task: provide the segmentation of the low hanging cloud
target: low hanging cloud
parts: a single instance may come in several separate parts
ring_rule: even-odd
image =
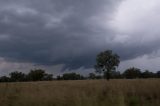
[[[32,62],[30,63],[49,65],[65,64],[66,68],[78,68],[82,66],[90,67],[94,62],[94,60],[96,53],[103,49],[107,43],[105,39],[110,38],[112,33],[108,28],[104,28],[104,26],[99,23],[106,22],[106,27],[107,27],[107,21],[110,15],[114,9],[117,1],[108,0],[110,1],[103,0],[101,1],[93,0],[89,0],[84,2],[71,0],[67,1],[61,0],[52,0],[54,1],[47,0],[44,2],[43,0],[39,0],[31,1],[33,0],[23,1],[19,0],[15,2],[10,0],[8,1],[0,1],[1,6],[0,13],[0,56],[8,61],[25,62]]]
[[[1,0],[0,3],[0,57],[4,59],[4,61],[20,63],[34,64],[47,66],[51,66],[63,64],[64,69],[68,68],[68,70],[77,69],[81,67],[90,68],[95,64],[95,58],[98,52],[108,49],[111,49],[120,55],[122,62],[127,61],[146,55],[153,55],[152,53],[157,51],[160,49],[159,45],[160,39],[160,32],[159,28],[160,24],[159,17],[159,6],[160,2],[157,0],[148,1],[144,0],[103,0],[99,1],[95,0],[88,0],[84,1],[76,0],[34,0],[18,0],[13,2],[12,0]]]

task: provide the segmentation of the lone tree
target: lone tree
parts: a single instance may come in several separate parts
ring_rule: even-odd
[[[113,53],[112,50],[107,50],[103,52],[102,52],[97,55],[95,68],[97,73],[98,71],[99,73],[103,72],[104,74],[104,76],[108,81],[110,78],[111,71],[116,69],[116,66],[117,68],[120,62],[119,57],[118,55]]]

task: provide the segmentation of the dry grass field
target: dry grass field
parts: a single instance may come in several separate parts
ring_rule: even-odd
[[[125,80],[121,79],[123,80],[112,80],[108,82],[109,81],[103,80],[93,80],[71,81],[61,81],[41,82],[30,82],[4,83],[0,83],[0,106],[160,106],[160,79],[141,79],[129,80]]]

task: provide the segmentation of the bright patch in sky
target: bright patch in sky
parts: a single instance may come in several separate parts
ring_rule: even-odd
[[[139,41],[140,43],[151,42],[155,41],[160,38],[160,32],[159,27],[160,29],[160,23],[159,18],[160,20],[160,13],[159,15],[160,9],[160,1],[158,0],[124,0],[119,6],[113,17],[113,19],[110,24],[116,31],[116,32],[121,34],[128,35],[130,39],[125,39],[128,41],[132,43],[132,40],[135,39]],[[125,36],[121,36],[123,40],[124,37]],[[119,38],[119,35],[116,36]],[[134,40],[133,42],[135,43]]]

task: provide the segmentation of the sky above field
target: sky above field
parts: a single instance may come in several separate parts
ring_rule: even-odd
[[[120,56],[121,62],[118,70],[122,71],[130,67],[135,67],[143,69],[143,70],[148,69],[152,71],[156,71],[160,70],[160,6],[160,0],[83,0],[14,0],[0,0],[0,75],[7,74],[12,71],[18,70],[24,72],[32,68],[42,68],[48,70],[49,72],[58,74],[63,72],[74,71],[84,74],[93,71],[93,66],[95,62],[96,55],[100,52],[108,49],[112,50]]]

